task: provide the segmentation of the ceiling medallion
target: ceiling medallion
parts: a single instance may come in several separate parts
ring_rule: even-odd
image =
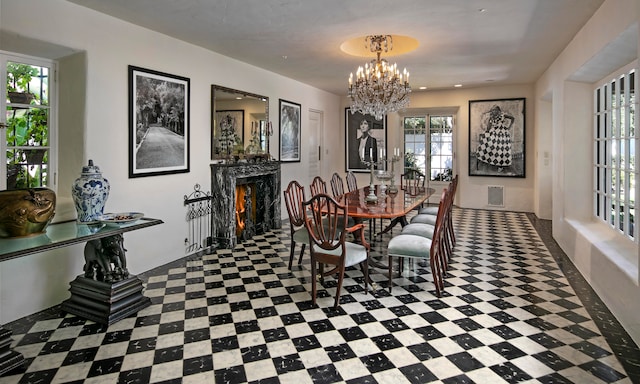
[[[373,116],[380,121],[388,112],[396,112],[407,107],[409,103],[409,94],[411,90],[409,83],[409,74],[405,69],[401,74],[396,64],[390,65],[387,60],[381,58],[381,52],[390,52],[393,48],[393,39],[391,35],[367,35],[365,39],[365,47],[371,52],[376,53],[377,58],[366,64],[359,67],[354,78],[353,73],[350,74],[348,95],[351,99],[351,113],[359,112]]]

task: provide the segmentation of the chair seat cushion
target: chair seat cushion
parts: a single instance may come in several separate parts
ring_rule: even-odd
[[[304,227],[300,227],[294,231],[293,237],[293,241],[299,244],[309,244],[309,239],[308,230]]]
[[[345,263],[345,267],[349,267],[361,263],[367,259],[367,252],[366,248],[362,245],[350,242],[345,242],[345,250],[346,254]],[[333,250],[324,250],[317,247],[313,250],[316,252],[340,257],[342,250],[341,246]]]
[[[426,237],[422,236],[407,234],[402,234],[395,236],[389,241],[388,248],[388,255],[393,256],[423,258],[429,258],[432,240]]]
[[[411,223],[402,228],[402,234],[408,234],[422,236],[427,238],[432,239],[435,230],[435,226],[430,224],[415,223]]]
[[[436,219],[437,216],[428,214],[419,214],[415,216],[410,220],[410,223],[418,223],[435,225]]]
[[[439,207],[437,206],[428,206],[430,207],[425,207],[418,210],[418,214],[422,214],[437,215]]]

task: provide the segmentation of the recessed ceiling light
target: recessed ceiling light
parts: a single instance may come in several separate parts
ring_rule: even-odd
[[[455,84],[454,87],[462,87],[462,84]]]
[[[482,13],[486,12],[486,9],[485,8],[481,8],[477,10],[479,11],[478,12]]]

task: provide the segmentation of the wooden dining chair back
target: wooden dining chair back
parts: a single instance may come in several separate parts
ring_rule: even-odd
[[[450,201],[447,214],[446,221],[447,221],[446,226],[448,239],[451,244],[451,247],[455,246],[456,241],[454,228],[453,221],[453,207],[458,185],[458,174],[452,180],[450,186],[451,190],[450,195]]]
[[[311,195],[314,196],[321,193],[328,194],[326,182],[319,176],[315,176],[310,186]]]
[[[301,249],[298,264],[301,264],[302,258],[306,245],[309,244],[309,238],[306,226],[304,224],[303,202],[306,200],[305,197],[304,187],[294,180],[290,182],[286,189],[283,191],[285,203],[290,223],[291,248],[290,253],[289,268],[291,271],[295,250],[296,244],[301,243]]]
[[[423,191],[425,187],[425,175],[418,170],[414,169],[409,169],[405,171],[405,173],[401,175],[401,189],[405,190],[411,195],[416,195],[419,191]]]
[[[344,190],[344,185],[342,177],[337,173],[334,173],[330,181],[331,186],[334,199],[340,196],[341,196],[345,193]]]
[[[446,213],[446,229],[448,238],[447,240],[451,248],[455,245],[456,242],[453,221],[453,213],[452,213],[459,180],[458,175],[456,175],[449,184],[448,190],[450,201],[448,205],[448,210]],[[418,215],[414,216],[411,220],[412,223],[424,223],[431,224],[435,221],[435,217],[438,211],[438,207],[430,206],[431,207],[426,207],[419,210]]]
[[[320,277],[337,274],[337,284],[334,308],[338,308],[340,295],[346,268],[359,264],[364,275],[365,295],[368,291],[368,267],[369,245],[365,240],[363,224],[357,224],[352,227],[347,226],[347,213],[345,207],[328,195],[323,193],[318,193],[302,204],[305,217],[305,225],[309,234],[310,244],[312,284],[312,303],[316,305],[317,289],[317,265],[320,264]],[[359,233],[359,243],[345,241],[347,233]],[[324,265],[334,266],[331,270],[324,272]]]
[[[357,183],[357,179],[355,175],[352,171],[349,171],[346,176],[346,178],[347,188],[349,192],[354,191],[358,189]]]

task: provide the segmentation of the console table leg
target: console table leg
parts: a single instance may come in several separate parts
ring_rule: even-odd
[[[142,295],[143,283],[137,276],[131,275],[126,279],[111,283],[98,281],[79,275],[70,285],[71,297],[62,303],[62,310],[75,315],[103,324],[109,325],[138,312],[138,311],[151,305],[151,299]]]
[[[10,348],[12,340],[11,335],[12,332],[3,328],[0,324],[0,376],[16,368],[21,366],[24,362],[24,357],[20,353],[15,351]]]

